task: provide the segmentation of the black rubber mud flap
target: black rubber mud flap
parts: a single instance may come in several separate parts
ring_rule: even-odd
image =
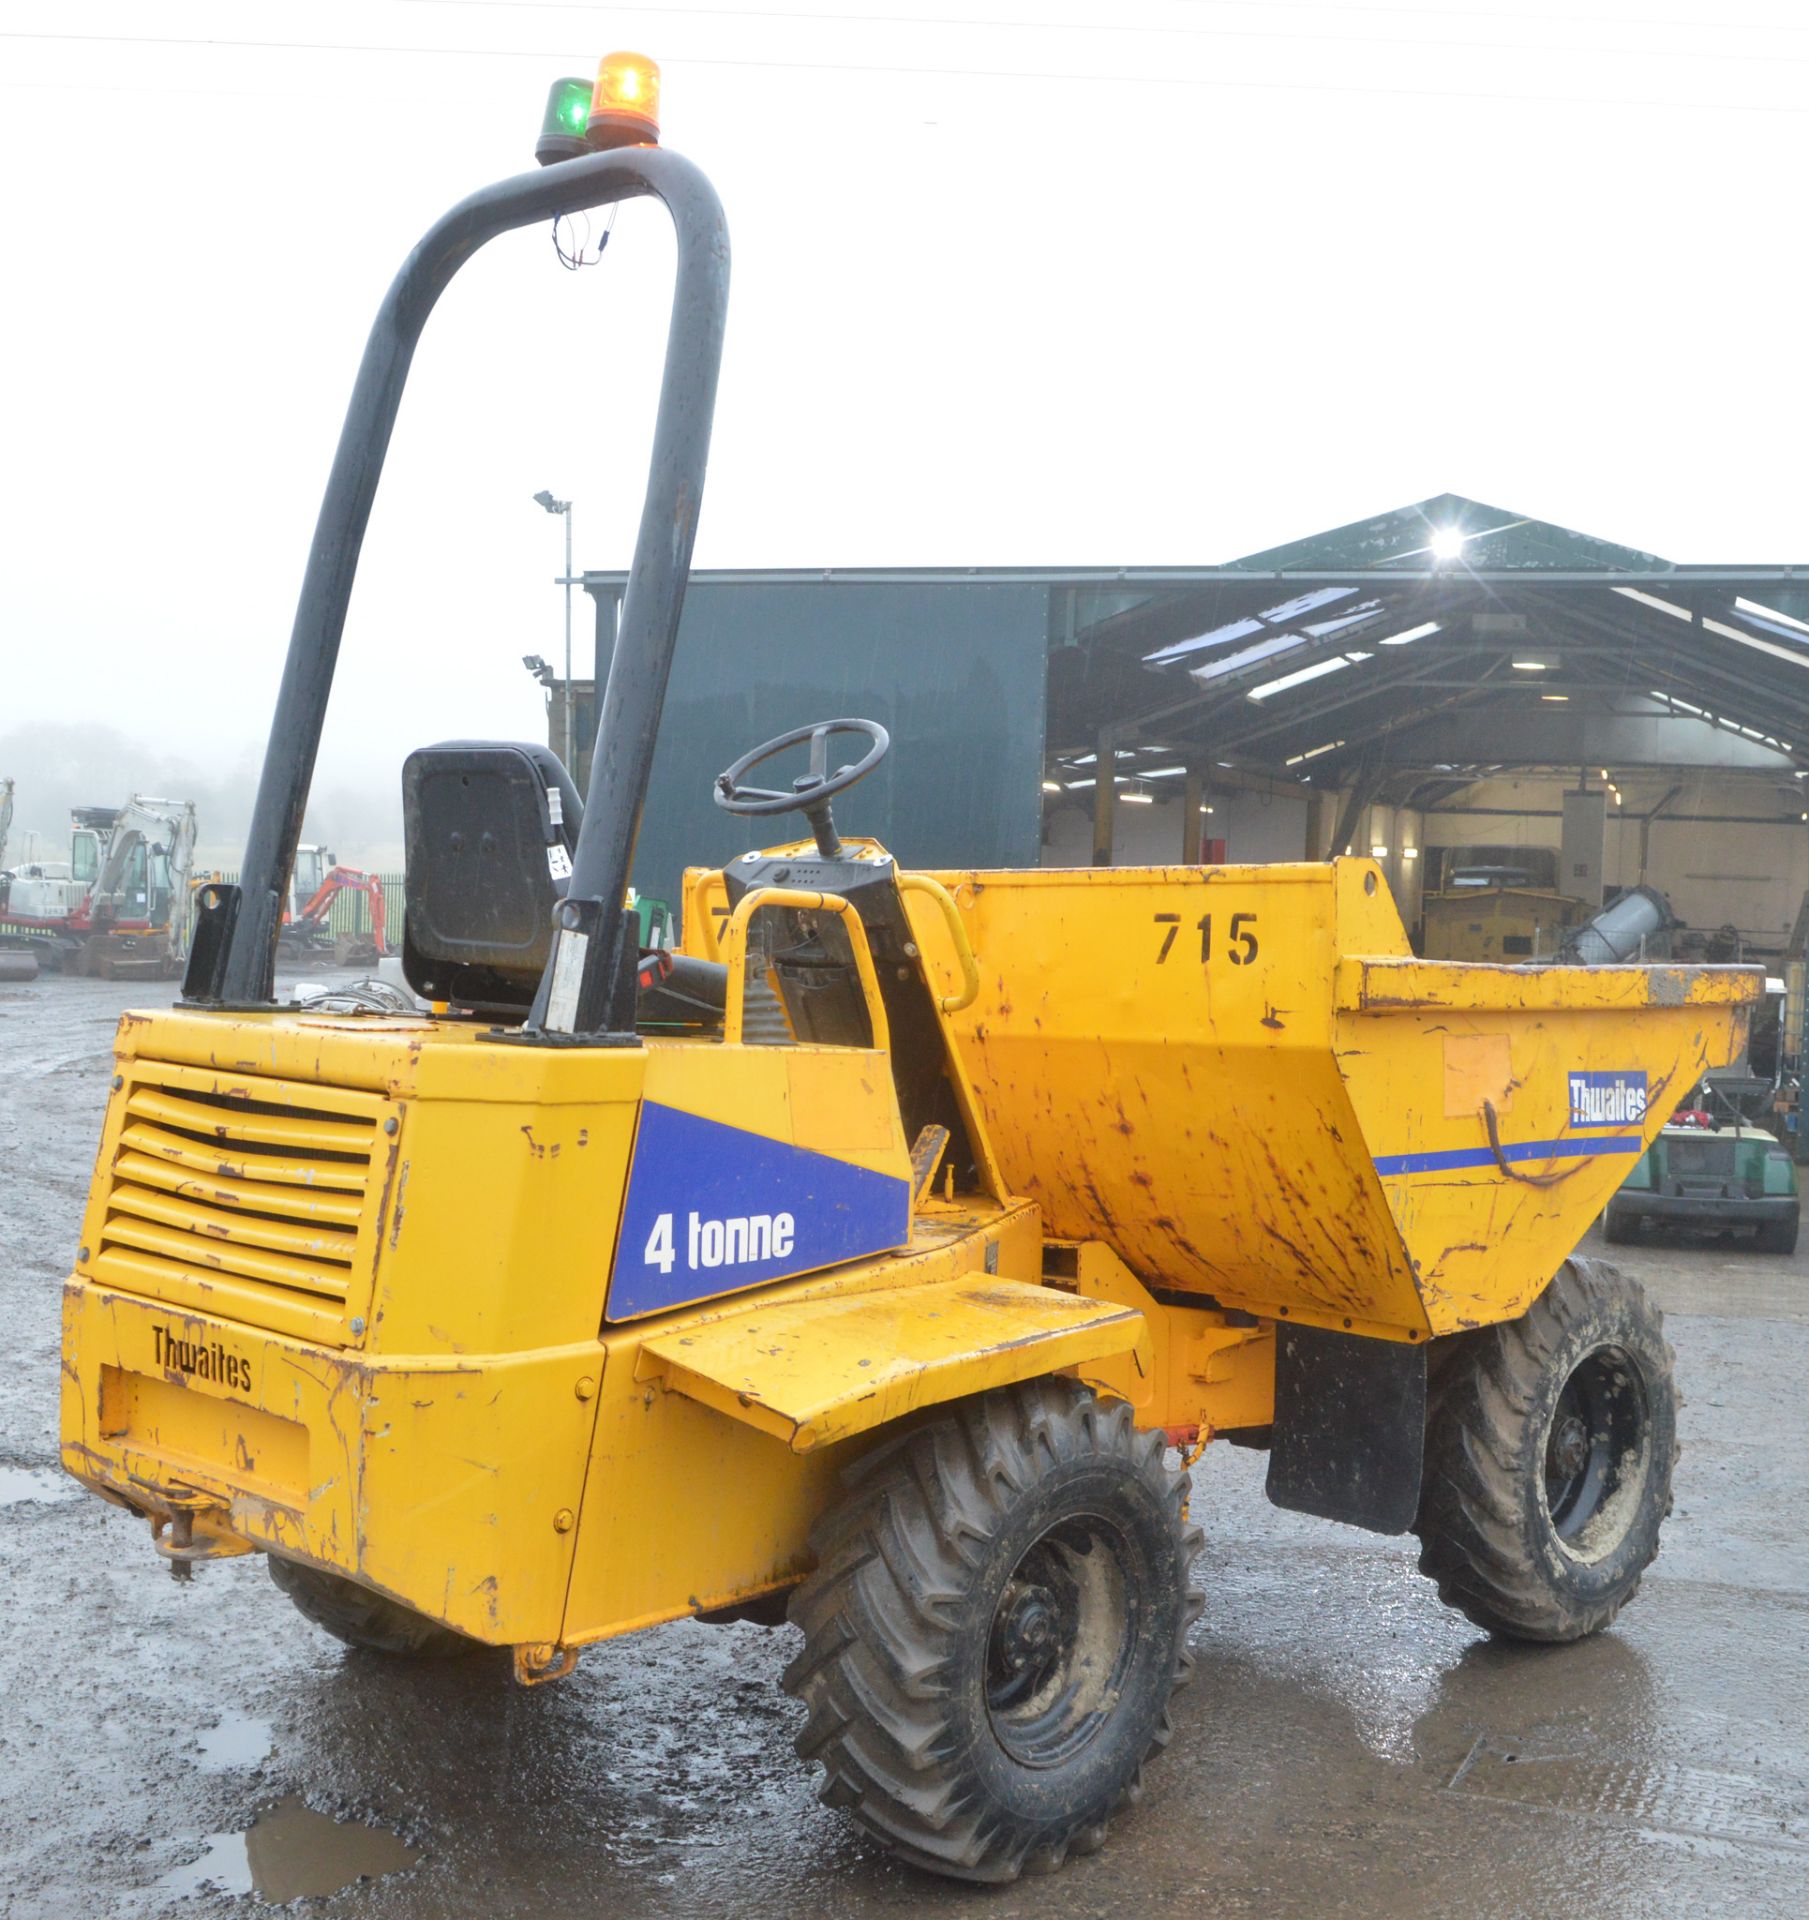
[[[1404,1534],[1413,1524],[1419,1501],[1426,1412],[1426,1346],[1297,1326],[1278,1328],[1274,1431],[1266,1489],[1272,1504],[1387,1534]]]

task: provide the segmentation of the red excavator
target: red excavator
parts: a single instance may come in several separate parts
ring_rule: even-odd
[[[331,957],[338,964],[370,964],[388,955],[385,900],[381,883],[375,875],[335,864],[331,852],[317,846],[299,847],[291,880],[289,911],[285,914],[279,941],[279,952],[289,958]],[[369,929],[336,933],[331,925],[333,906],[342,892],[363,895]]]

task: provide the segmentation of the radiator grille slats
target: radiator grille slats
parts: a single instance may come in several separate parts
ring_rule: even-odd
[[[194,1069],[139,1062],[127,1094],[96,1260],[97,1271],[177,1306],[229,1313],[252,1324],[342,1341],[373,1195],[373,1168],[383,1103],[376,1095],[251,1076],[235,1079]]]
[[[346,1337],[344,1304],[324,1297],[279,1289],[225,1275],[205,1275],[177,1267],[163,1257],[111,1244],[93,1262],[93,1273],[104,1284],[167,1303],[178,1310],[200,1312],[324,1345],[344,1345]]]
[[[320,1296],[345,1298],[346,1280],[342,1271],[336,1275],[322,1263],[285,1258],[244,1247],[223,1250],[210,1245],[191,1229],[170,1228],[130,1217],[125,1211],[116,1211],[107,1224],[105,1244],[130,1246],[166,1256],[181,1265],[202,1271],[230,1273]]]
[[[249,1143],[279,1147],[293,1153],[341,1153],[353,1159],[369,1161],[370,1127],[320,1114],[282,1113],[264,1105],[220,1106],[202,1098],[173,1096],[165,1090],[140,1087],[133,1092],[127,1101],[127,1112],[178,1130],[239,1145]]]
[[[155,1188],[201,1203],[301,1220],[317,1220],[355,1228],[362,1209],[362,1181],[357,1191],[335,1191],[302,1185],[282,1186],[218,1174],[205,1177],[186,1172],[180,1165],[135,1152],[121,1154],[115,1169],[117,1179]]]
[[[287,1157],[270,1151],[256,1152],[236,1149],[231,1141],[203,1142],[189,1135],[132,1123],[122,1133],[122,1144],[200,1173],[223,1173],[230,1177],[305,1186],[327,1184],[342,1190],[361,1192],[366,1184],[368,1170],[345,1161],[324,1165],[316,1159]]]
[[[325,1226],[307,1226],[262,1216],[234,1213],[123,1182],[114,1188],[110,1203],[114,1210],[215,1242],[209,1264],[226,1270],[235,1267],[239,1250],[255,1247],[290,1256],[297,1276],[307,1271],[301,1263],[328,1263],[349,1268],[355,1250],[356,1234]]]

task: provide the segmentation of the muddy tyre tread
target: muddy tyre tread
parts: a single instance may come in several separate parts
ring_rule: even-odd
[[[1639,1239],[1637,1222],[1619,1213],[1611,1203],[1605,1211],[1602,1228],[1602,1236],[1605,1243],[1617,1246],[1631,1245]]]
[[[1795,1252],[1799,1235],[1799,1222],[1797,1216],[1793,1215],[1783,1221],[1765,1222],[1759,1227],[1755,1237],[1755,1247],[1760,1252],[1776,1255],[1790,1255]]]
[[[819,1799],[848,1813],[896,1856],[941,1876],[998,1884],[1060,1867],[1066,1857],[1098,1851],[1116,1814],[1141,1796],[1143,1767],[1173,1737],[1169,1702],[1192,1675],[1186,1635],[1204,1606],[1190,1572],[1203,1536],[1186,1521],[1187,1477],[1166,1465],[1164,1437],[1136,1429],[1129,1406],[1052,1378],[986,1394],[887,1442],[847,1471],[844,1496],[812,1530],[818,1569],[793,1595],[789,1616],[806,1641],[783,1681],[809,1715],[794,1744],[800,1757],[825,1769]],[[1010,1506],[1051,1468],[1103,1452],[1130,1467],[1156,1493],[1171,1529],[1181,1575],[1170,1664],[1153,1728],[1111,1794],[1052,1832],[987,1804],[963,1753],[952,1751],[945,1708],[957,1655],[954,1616]]]
[[[270,1578],[306,1619],[353,1648],[412,1658],[441,1659],[468,1656],[486,1650],[481,1643],[337,1575],[271,1554],[265,1555]]]
[[[1582,1638],[1607,1627],[1637,1592],[1644,1571],[1658,1551],[1660,1524],[1671,1512],[1671,1479],[1677,1456],[1674,1354],[1662,1334],[1662,1316],[1638,1284],[1610,1263],[1574,1256],[1521,1318],[1439,1341],[1429,1352],[1426,1454],[1420,1506],[1413,1528],[1420,1541],[1419,1570],[1436,1584],[1441,1601],[1491,1633],[1526,1641],[1560,1643]],[[1651,1441],[1664,1457],[1651,1459],[1647,1488],[1607,1584],[1577,1581],[1567,1567],[1543,1518],[1543,1493],[1531,1491],[1544,1457],[1544,1428],[1534,1431],[1542,1389],[1575,1343],[1603,1327],[1637,1341],[1647,1392],[1658,1406]]]

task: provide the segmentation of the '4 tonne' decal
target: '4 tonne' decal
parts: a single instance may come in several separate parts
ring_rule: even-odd
[[[909,1234],[909,1182],[653,1102],[642,1108],[608,1304],[609,1319],[625,1320],[898,1247]]]

